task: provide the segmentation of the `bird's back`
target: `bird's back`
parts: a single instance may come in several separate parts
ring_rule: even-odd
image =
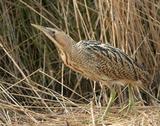
[[[101,81],[120,81],[123,83],[130,83],[138,81],[140,81],[143,83],[148,83],[148,73],[144,71],[137,65],[135,61],[121,50],[117,48],[112,47],[110,44],[103,44],[97,41],[81,41],[75,45],[78,50],[75,51],[77,52],[73,52],[77,55],[72,59],[75,60],[77,67],[80,67],[82,72],[79,73],[85,73],[85,76],[90,76],[90,78]]]

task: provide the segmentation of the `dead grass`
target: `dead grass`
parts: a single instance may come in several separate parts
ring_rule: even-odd
[[[102,113],[101,112],[106,108],[94,108],[93,113],[95,119],[94,123],[90,113],[91,112],[89,108],[87,106],[87,108],[83,106],[81,108],[75,107],[67,108],[68,112],[66,113],[60,108],[54,109],[53,113],[40,112],[30,113],[31,116],[37,121],[35,122],[34,122],[27,116],[25,114],[15,113],[10,117],[12,117],[10,121],[8,120],[7,124],[14,126],[37,126],[35,125],[42,126],[86,126],[93,125],[98,126],[102,125],[109,126],[159,126],[160,124],[160,119],[159,121],[160,115],[160,107],[155,107],[151,106],[145,107],[136,107],[131,111],[127,114],[126,111],[124,111],[120,113],[120,109],[115,107],[110,109],[110,111],[107,116],[103,119],[105,120],[101,120]],[[3,123],[1,122],[1,124],[5,124]]]
[[[154,0],[96,0],[92,1],[86,0],[56,0],[52,1],[42,0],[0,0],[0,86],[0,123],[3,125],[59,125],[67,126],[74,125],[111,125],[116,126],[120,125],[133,126],[141,125],[160,126],[159,120],[160,116],[159,104],[160,94],[160,41],[160,0]],[[38,31],[31,27],[31,23],[57,28],[61,29],[67,33],[76,41],[83,39],[94,39],[102,41],[104,43],[108,42],[112,45],[121,49],[129,55],[134,58],[137,63],[144,69],[149,72],[154,82],[149,87],[152,98],[147,96],[152,102],[152,106],[148,106],[142,105],[135,97],[135,104],[129,113],[125,116],[126,112],[118,113],[122,108],[127,105],[129,101],[127,88],[119,86],[115,87],[117,94],[117,98],[107,114],[107,118],[100,120],[104,111],[104,107],[108,102],[110,89],[106,89],[105,99],[99,99],[101,88],[98,83],[86,79],[64,66],[59,58],[56,50],[53,44],[43,35]],[[139,93],[140,96],[144,97],[143,93]]]

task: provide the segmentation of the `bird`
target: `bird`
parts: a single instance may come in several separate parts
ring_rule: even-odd
[[[116,48],[112,46],[108,43],[103,43],[99,41],[93,40],[82,40],[78,42],[76,42],[68,35],[64,32],[60,30],[54,28],[46,27],[34,24],[32,24],[32,26],[38,29],[46,35],[55,45],[62,60],[66,66],[70,68],[74,71],[79,73],[85,77],[95,81],[98,81],[105,85],[114,84],[126,85],[128,84],[139,87],[145,87],[149,84],[150,80],[150,78],[149,73],[141,68],[134,59],[118,48]]]
[[[108,104],[102,116],[102,120],[105,117],[115,99],[116,94],[114,88],[112,88],[112,85],[116,84],[125,86],[126,84],[128,87],[128,94],[129,96],[128,111],[134,103],[134,101],[132,93],[131,94],[133,88],[131,87],[136,87],[144,89],[147,89],[149,85],[151,78],[149,73],[141,68],[139,64],[132,58],[120,49],[112,46],[108,43],[103,43],[99,41],[93,40],[81,40],[78,42],[74,41],[70,36],[61,30],[53,28],[47,27],[42,26],[34,24],[31,24],[31,25],[45,34],[55,45],[59,54],[59,55],[66,66],[70,68],[74,71],[79,73],[83,76],[92,80],[100,82],[103,92],[104,86],[106,86],[110,88],[110,98],[108,102]],[[143,102],[142,98],[141,101]]]

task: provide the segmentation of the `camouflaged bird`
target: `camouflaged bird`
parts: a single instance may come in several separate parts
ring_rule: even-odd
[[[66,66],[88,78],[92,80],[98,81],[101,82],[106,85],[115,83],[124,85],[125,84],[130,84],[135,85],[139,87],[148,85],[150,80],[149,74],[138,66],[135,61],[121,50],[112,46],[109,44],[104,44],[98,41],[90,40],[87,41],[83,40],[77,43],[69,36],[65,33],[56,29],[41,26],[33,24],[31,25],[43,32],[55,45],[58,51],[61,58]]]

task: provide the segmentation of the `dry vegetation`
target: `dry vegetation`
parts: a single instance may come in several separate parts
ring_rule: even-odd
[[[160,0],[51,0],[0,0],[0,125],[19,125],[61,125],[65,126],[78,125],[96,125],[133,126],[141,125],[160,126],[160,103],[158,99],[160,100],[160,18]],[[129,102],[127,87],[116,87],[117,93],[117,98],[104,119],[101,120],[102,115],[109,98],[99,98],[101,91],[99,84],[86,79],[63,65],[52,42],[38,31],[31,27],[31,23],[39,24],[44,26],[57,27],[63,30],[71,36],[74,40],[78,41],[82,39],[94,39],[102,41],[104,43],[108,42],[112,45],[121,49],[135,59],[142,68],[149,72],[152,78],[153,82],[149,87],[149,92],[152,96],[147,96],[150,102],[148,106],[141,103],[135,98],[134,104],[128,114],[126,110],[121,111]],[[108,96],[109,89],[106,89],[106,95]],[[140,97],[145,97],[142,93]],[[133,91],[133,96],[135,95]]]

